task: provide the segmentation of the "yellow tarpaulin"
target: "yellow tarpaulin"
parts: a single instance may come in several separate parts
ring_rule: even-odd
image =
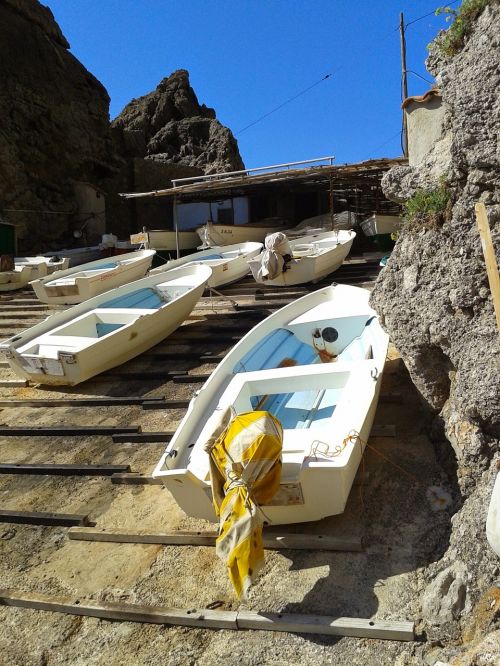
[[[214,507],[220,520],[219,535],[216,542],[216,552],[227,564],[229,577],[238,596],[246,595],[264,561],[262,535],[263,515],[258,505],[268,503],[278,490],[281,476],[281,456],[283,432],[280,422],[267,411],[255,411],[235,416],[215,441],[211,441],[208,446]]]

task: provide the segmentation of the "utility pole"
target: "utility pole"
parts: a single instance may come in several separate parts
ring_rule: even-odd
[[[405,29],[403,12],[400,12],[400,33],[401,55],[402,77],[403,100],[408,97],[407,80],[406,55]],[[402,110],[403,116],[402,120],[403,128],[403,148],[404,156],[408,158],[408,143],[407,120],[405,110]]]

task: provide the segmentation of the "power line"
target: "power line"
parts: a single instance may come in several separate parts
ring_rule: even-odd
[[[289,103],[293,101],[332,76],[332,74],[326,74],[325,76],[297,94],[271,110],[254,121],[236,132],[235,135],[238,135],[261,121],[277,111],[282,108]]]
[[[436,14],[435,14],[438,8],[435,9],[435,10],[417,18],[409,22],[404,25],[405,29],[409,26],[423,19]],[[446,6],[450,6],[455,4],[460,1],[458,0],[453,0],[453,1],[446,4]]]

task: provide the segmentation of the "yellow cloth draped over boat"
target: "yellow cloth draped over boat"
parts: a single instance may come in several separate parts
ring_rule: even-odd
[[[216,554],[226,563],[230,580],[238,596],[245,596],[264,562],[262,535],[263,515],[258,505],[268,503],[279,488],[281,473],[281,456],[283,432],[280,422],[267,411],[254,411],[235,416],[218,437],[209,441],[206,446],[210,456],[210,468],[214,508],[220,521],[219,535],[216,541]]]

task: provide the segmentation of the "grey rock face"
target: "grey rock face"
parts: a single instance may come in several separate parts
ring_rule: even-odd
[[[389,262],[378,280],[372,296],[372,304],[379,312],[425,401],[436,412],[457,457],[462,491],[468,495],[498,448],[500,426],[499,339],[474,210],[474,203],[481,200],[487,205],[494,246],[500,248],[500,176],[496,141],[499,104],[500,60],[498,34],[500,27],[500,9],[497,3],[491,3],[477,20],[476,28],[462,51],[449,59],[444,59],[434,47],[427,65],[440,83],[443,101],[447,109],[442,140],[416,168],[398,167],[388,172],[382,181],[386,195],[400,202],[408,199],[419,189],[428,189],[438,186],[441,178],[446,178],[452,193],[453,206],[451,220],[440,229],[403,231]],[[443,141],[450,149],[441,151]]]
[[[223,126],[216,119],[214,110],[200,104],[189,82],[189,73],[185,70],[178,70],[167,78],[163,79],[155,90],[147,95],[131,101],[113,122],[114,131],[121,133],[123,150],[127,157],[144,158],[166,163],[174,163],[201,169],[205,174],[243,169],[244,165],[239,154],[237,143],[229,129]]]
[[[4,212],[5,219],[19,227],[20,251],[27,252],[60,247],[61,236],[71,228],[72,214],[76,206],[73,181],[84,181],[100,187],[114,167],[114,155],[109,130],[109,98],[104,88],[68,51],[69,46],[48,9],[35,0],[4,0],[0,5],[0,115],[2,119],[2,131],[0,135],[0,201],[3,209],[50,211],[64,214]]]
[[[424,618],[432,625],[440,625],[458,618],[465,605],[466,593],[467,588],[466,581],[466,568],[464,564],[459,561],[457,561],[437,575],[435,579],[429,584],[424,593],[422,603],[422,610]]]

